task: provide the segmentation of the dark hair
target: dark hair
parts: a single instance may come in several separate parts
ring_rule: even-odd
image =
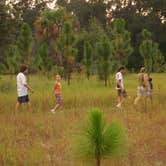
[[[149,82],[152,82],[152,78],[150,76],[149,78]]]
[[[20,69],[20,72],[24,72],[29,68],[25,65],[22,65]]]
[[[146,68],[145,67],[141,67],[140,72],[141,73],[142,73],[146,72]]]
[[[124,65],[123,67],[122,65],[118,70],[119,73],[120,71],[125,69]]]

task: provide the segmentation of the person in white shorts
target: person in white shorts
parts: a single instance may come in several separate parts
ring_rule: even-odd
[[[32,93],[33,91],[33,90],[27,83],[26,75],[28,74],[28,67],[26,66],[22,66],[19,73],[18,72],[17,79],[17,91],[18,97],[15,109],[17,111],[21,105],[23,103],[27,103],[29,111],[31,111],[31,105],[29,100],[28,91],[29,89]]]
[[[137,92],[137,96],[134,102],[135,105],[137,105],[141,98],[142,97],[147,97],[148,93],[148,80],[149,78],[147,72],[146,74],[146,70],[145,67],[141,67],[140,72],[138,75],[138,83]]]
[[[124,85],[123,79],[123,75],[125,71],[125,66],[124,68],[123,66],[119,68],[118,71],[115,76],[116,84],[116,88],[118,96],[118,104],[116,106],[117,108],[121,108],[123,101],[124,103],[124,98],[128,97],[127,96],[127,95]]]

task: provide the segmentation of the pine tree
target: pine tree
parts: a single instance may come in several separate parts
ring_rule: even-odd
[[[66,79],[67,77],[68,85],[70,85],[71,75],[71,74],[73,70],[75,59],[75,57],[77,53],[77,49],[75,48],[76,42],[76,36],[74,34],[71,23],[68,21],[67,20],[64,24],[62,33],[61,34],[57,43],[57,46],[58,50],[62,55],[64,63],[65,75]]]
[[[32,55],[33,44],[34,42],[31,29],[29,25],[27,23],[23,23],[23,25],[22,25],[20,33],[18,38],[17,43],[19,50],[20,53],[24,60],[24,64],[29,65],[30,63],[30,58]]]
[[[103,77],[103,78],[105,82],[105,86],[107,86],[108,78],[110,74],[112,65],[112,49],[111,44],[107,37],[104,34],[100,42],[97,43],[97,48],[98,58],[97,62],[98,60],[98,72],[99,76]]]
[[[46,43],[44,41],[44,44],[43,42],[39,48],[38,53],[35,64],[38,66],[39,70],[42,70],[44,72],[50,71],[52,67],[52,62],[49,56],[48,47]]]
[[[115,21],[113,23],[113,29],[111,30],[112,32],[110,38],[112,40],[113,48],[113,53],[114,59],[115,59],[118,66],[121,65],[127,65],[128,61],[128,57],[132,54],[133,50],[132,46],[131,45],[131,41],[130,32],[128,32],[125,28],[125,20],[121,19],[115,19]]]
[[[93,61],[93,50],[91,44],[89,42],[85,42],[84,45],[84,63],[86,67],[86,70],[88,81],[90,77],[90,73]]]
[[[20,54],[17,46],[15,45],[11,45],[6,52],[6,56],[7,70],[10,74],[13,74],[19,71],[19,68],[23,60]]]
[[[159,49],[158,43],[157,43],[152,40],[152,36],[150,32],[145,29],[144,29],[141,34],[142,36],[143,41],[142,42],[140,45],[139,49],[140,53],[144,60],[144,65],[149,73],[153,70],[154,71],[158,72],[162,71],[164,60],[164,58]]]
[[[125,155],[127,151],[127,143],[126,134],[124,129],[119,123],[115,122],[113,122],[108,125],[105,122],[103,113],[99,110],[93,110],[89,115],[88,119],[87,124],[84,128],[83,131],[80,136],[80,139],[78,139],[78,154],[82,157],[93,159],[95,160],[96,166],[100,166],[101,164],[101,159],[108,157],[114,158],[117,157],[121,157]]]

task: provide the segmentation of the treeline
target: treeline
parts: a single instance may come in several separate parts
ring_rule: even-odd
[[[166,14],[165,12],[166,4],[165,0],[155,1],[142,0],[138,1],[132,0],[127,1],[121,0],[116,1],[112,0],[105,1],[99,0],[70,0],[70,2],[66,0],[59,0],[49,8],[50,4],[47,0],[39,0],[33,1],[27,0],[9,1],[0,2],[0,71],[4,73],[15,73],[18,69],[21,63],[29,64],[35,72],[39,71],[45,73],[49,71],[55,71],[63,74],[70,84],[71,73],[74,71],[81,72],[85,67],[88,79],[91,74],[97,73],[107,83],[107,79],[110,73],[114,71],[120,65],[125,65],[129,70],[133,71],[138,70],[140,66],[145,65],[149,72],[161,72],[165,71],[166,49]]]

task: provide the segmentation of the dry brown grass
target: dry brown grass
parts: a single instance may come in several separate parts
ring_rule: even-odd
[[[102,83],[93,79],[89,82],[85,80],[83,82],[78,80],[76,77],[69,88],[63,81],[63,91],[64,105],[61,111],[56,112],[56,114],[52,114],[47,111],[54,105],[54,97],[52,97],[52,92],[53,80],[48,80],[45,78],[31,77],[31,83],[35,89],[35,93],[31,97],[33,108],[33,113],[28,113],[24,107],[18,114],[13,114],[13,110],[16,98],[16,94],[14,89],[15,80],[11,80],[11,87],[14,87],[0,94],[0,165],[9,166],[90,166],[94,164],[92,162],[84,161],[77,159],[72,147],[74,137],[80,127],[85,121],[88,111],[95,107],[97,107],[104,111],[106,119],[109,122],[113,120],[117,120],[124,124],[128,131],[129,153],[127,157],[121,161],[113,161],[109,159],[102,161],[103,166],[166,166],[166,115],[165,111],[166,107],[166,87],[164,84],[166,81],[165,75],[159,75],[155,74],[153,76],[155,88],[153,103],[153,108],[148,103],[148,111],[143,113],[143,107],[134,107],[132,103],[135,95],[136,82],[134,81],[137,75],[128,75],[125,82],[131,99],[127,100],[122,110],[118,110],[115,108],[116,94],[113,84],[106,88],[102,86]],[[8,80],[8,78],[3,77],[0,84]]]

